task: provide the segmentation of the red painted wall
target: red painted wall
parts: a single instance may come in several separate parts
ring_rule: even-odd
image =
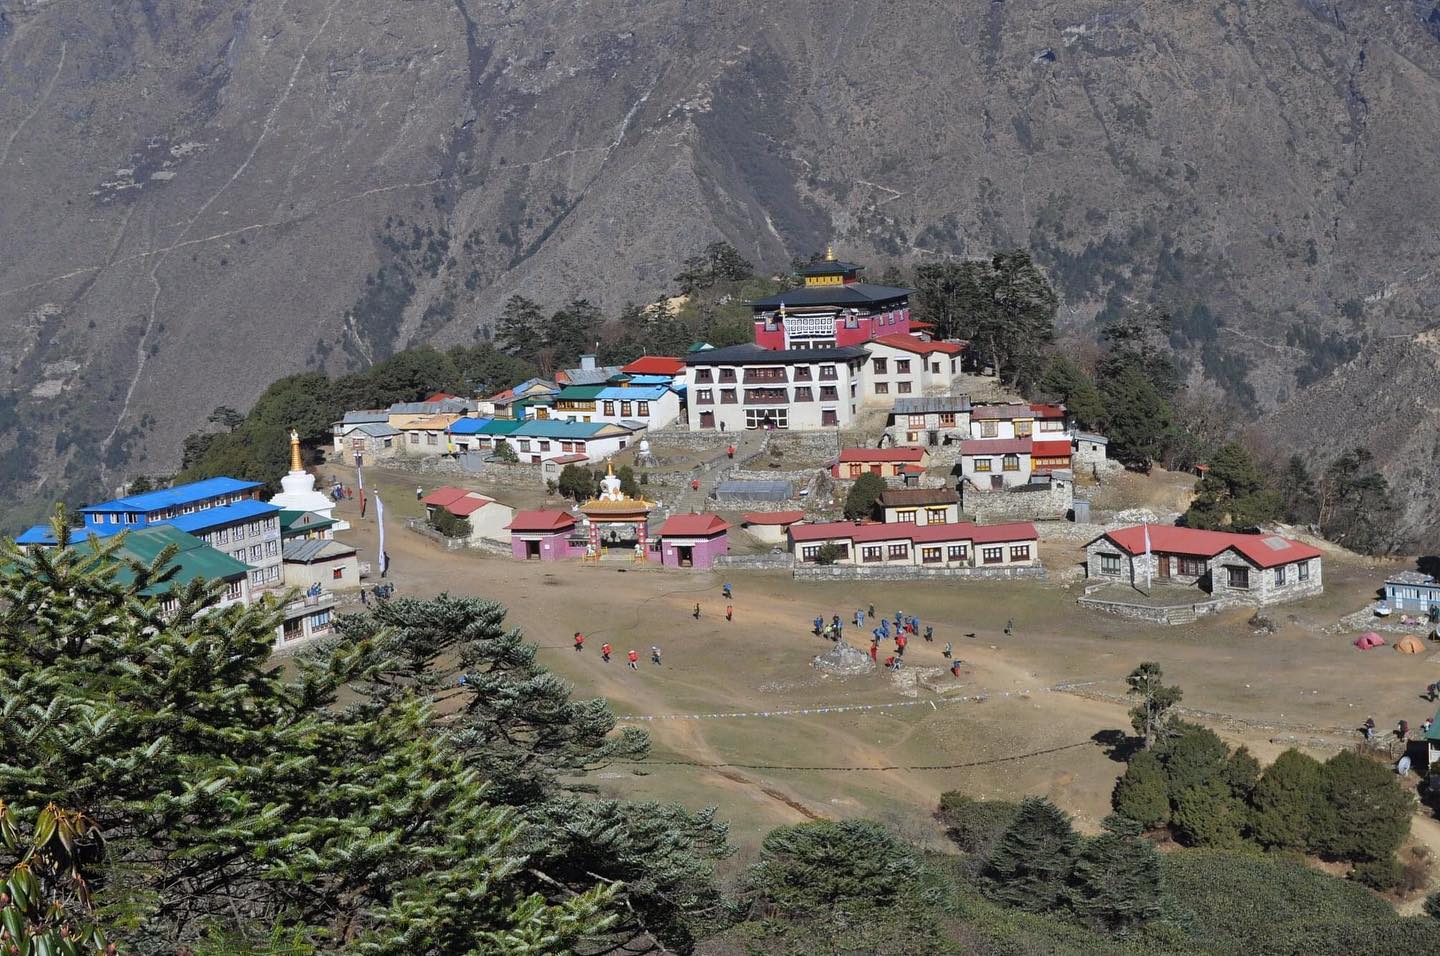
[[[861,319],[855,329],[845,327],[843,319],[837,322],[836,341],[839,346],[859,345],[878,337],[894,334],[910,334],[910,309],[907,307],[879,315]],[[767,349],[784,349],[786,344],[783,328],[777,323],[776,328],[767,331],[763,320],[756,320],[755,325],[755,343]]]

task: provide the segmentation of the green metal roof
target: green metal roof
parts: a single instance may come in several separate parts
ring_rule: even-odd
[[[554,396],[556,401],[592,401],[608,386],[603,385],[568,386]]]
[[[282,510],[278,514],[282,537],[288,533],[299,534],[325,529],[338,523],[337,519],[327,518],[319,513],[299,510]],[[298,528],[294,525],[305,516],[309,516]]]
[[[512,434],[526,422],[518,419],[495,419],[478,430],[476,434],[492,436],[502,436]]]
[[[200,539],[170,526],[156,525],[134,529],[125,533],[116,551],[118,557],[132,559],[148,565],[167,547],[173,544],[179,549],[167,567],[178,566],[178,571],[166,582],[143,589],[141,593],[152,596],[165,594],[175,587],[202,578],[213,580],[234,580],[244,577],[250,569],[247,565],[211,547]],[[126,582],[134,580],[134,574],[128,566],[122,565],[117,573],[117,581]],[[76,542],[74,546],[78,551],[90,551],[90,543],[87,539]]]

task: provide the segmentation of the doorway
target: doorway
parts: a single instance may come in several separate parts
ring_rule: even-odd
[[[693,546],[677,546],[676,550],[678,566],[688,568],[693,566]]]
[[[1171,576],[1171,559],[1169,555],[1158,555],[1158,576],[1162,579],[1169,579]]]
[[[540,545],[539,541],[532,540],[525,542],[525,556],[526,560],[538,560],[541,556]]]

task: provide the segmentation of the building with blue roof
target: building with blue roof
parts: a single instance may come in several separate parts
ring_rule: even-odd
[[[80,509],[87,528],[120,526],[141,527],[152,523],[245,499],[256,499],[262,483],[221,476],[114,499]]]
[[[556,415],[573,422],[623,424],[632,428],[638,423],[647,428],[661,428],[677,420],[681,413],[681,402],[678,392],[664,384],[637,384],[634,375],[627,384],[564,390],[559,394]],[[573,396],[573,401],[565,402],[566,396]]]

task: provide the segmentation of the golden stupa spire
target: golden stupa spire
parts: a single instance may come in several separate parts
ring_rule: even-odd
[[[833,248],[833,244],[827,244],[827,248],[825,256],[825,260],[831,262],[836,261],[836,257]]]
[[[297,431],[292,428],[290,432],[291,456],[290,470],[293,472],[300,472],[304,470],[300,447],[300,439]]]

